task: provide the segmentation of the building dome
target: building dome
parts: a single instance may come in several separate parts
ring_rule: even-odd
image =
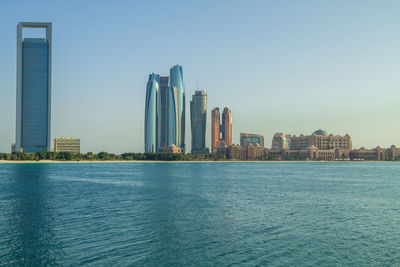
[[[317,135],[321,135],[325,136],[328,135],[327,132],[321,129],[317,130],[312,134]]]
[[[393,145],[389,148],[394,149],[397,147],[394,145]]]

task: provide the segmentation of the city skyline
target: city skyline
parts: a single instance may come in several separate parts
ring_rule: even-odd
[[[400,111],[397,105],[399,78],[399,39],[394,35],[398,19],[395,14],[400,4],[394,2],[389,6],[362,2],[326,4],[312,2],[288,5],[266,2],[250,3],[246,5],[234,2],[227,6],[230,12],[225,19],[230,23],[224,24],[217,19],[217,12],[222,10],[222,4],[216,4],[215,11],[208,10],[210,3],[204,5],[194,4],[164,6],[167,10],[180,7],[189,19],[169,38],[179,40],[172,45],[148,45],[152,37],[147,34],[163,20],[167,26],[176,26],[178,19],[166,20],[163,15],[151,24],[144,24],[147,11],[137,17],[128,15],[123,5],[102,5],[102,7],[86,4],[73,12],[78,16],[73,23],[60,12],[78,6],[78,2],[43,8],[44,4],[34,5],[26,1],[27,8],[19,9],[20,3],[4,3],[8,12],[2,16],[2,35],[0,73],[0,110],[0,151],[9,152],[11,143],[15,142],[15,85],[16,69],[15,26],[21,21],[51,21],[53,25],[53,97],[52,136],[79,136],[82,141],[82,151],[107,152],[143,151],[144,85],[148,73],[179,63],[185,68],[186,93],[190,95],[195,91],[197,79],[202,88],[206,88],[209,95],[209,107],[228,106],[234,111],[233,143],[239,143],[239,132],[257,132],[270,141],[275,132],[307,133],[317,128],[324,128],[339,134],[349,133],[353,138],[353,147],[399,146],[397,116]],[[120,50],[103,42],[103,35],[112,38]],[[201,11],[209,16],[209,22],[198,23]],[[277,14],[288,14],[287,23],[273,15],[274,10]],[[186,150],[190,152],[190,133],[186,130]],[[126,4],[141,11],[146,10],[146,5]],[[232,19],[237,16],[247,21],[241,26]],[[133,25],[148,26],[150,31],[143,32]],[[84,22],[93,31],[89,32],[78,26]],[[112,19],[111,10],[120,15],[114,23]],[[101,23],[104,16],[111,19],[105,25]],[[86,12],[93,8],[94,12],[86,17]],[[157,39],[165,37],[166,33],[161,32]],[[323,17],[329,8],[331,16]],[[208,128],[206,144],[210,144]],[[186,115],[186,126],[191,122]],[[144,62],[142,54],[150,60]],[[106,26],[96,28],[96,24]],[[28,36],[34,34],[27,30]],[[303,30],[300,36],[297,30]]]

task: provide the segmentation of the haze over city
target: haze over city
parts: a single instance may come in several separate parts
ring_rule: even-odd
[[[196,3],[177,1],[143,3],[127,1],[63,2],[42,1],[33,3],[28,1],[3,1],[1,14],[0,73],[0,152],[9,152],[11,143],[15,142],[16,46],[16,25],[21,21],[47,21],[53,23],[52,98],[52,137],[71,136],[81,138],[82,151],[105,151],[112,152],[143,151],[144,113],[146,86],[149,74],[153,72],[166,76],[171,65],[180,64],[183,68],[183,77],[186,89],[186,147],[190,150],[190,120],[188,104],[197,87],[208,92],[207,146],[210,146],[210,116],[212,108],[228,106],[232,111],[233,143],[239,143],[239,132],[249,132],[265,135],[265,146],[269,148],[273,133],[310,134],[316,129],[322,128],[335,134],[351,134],[354,147],[367,147],[399,145],[398,130],[400,71],[400,38],[397,33],[400,25],[400,3],[393,1],[337,1],[331,3],[315,1],[293,2],[253,1],[204,1]],[[36,36],[43,33],[26,29],[25,36]]]

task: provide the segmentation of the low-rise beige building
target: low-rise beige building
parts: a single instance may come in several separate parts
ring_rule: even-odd
[[[162,150],[162,152],[169,153],[179,154],[182,153],[182,149],[180,147],[173,145],[165,147]]]
[[[57,152],[67,152],[76,153],[76,154],[80,153],[80,139],[71,137],[62,137],[60,138],[55,138],[54,141],[54,151]]]
[[[386,160],[400,160],[400,149],[393,146],[387,149],[378,147],[373,149],[367,149],[363,148],[351,150],[338,148],[326,149],[319,149],[315,146],[311,146],[303,150],[279,149],[270,149],[257,146],[251,146],[243,147],[239,145],[233,145],[227,148],[219,148],[217,152],[219,154],[224,154],[227,159],[242,160],[257,160],[261,159],[280,160],[377,160],[381,161]]]
[[[261,146],[257,146],[249,145],[245,147],[243,147],[239,145],[231,145],[230,147],[226,147],[218,148],[217,150],[217,154],[221,154],[225,155],[228,159],[243,160],[256,160],[265,155],[265,148]]]
[[[379,147],[379,146],[373,149],[367,149],[363,147],[359,149],[355,149],[350,152],[350,158],[356,160],[399,160],[400,158],[400,148],[396,148],[394,145],[387,149],[386,149]]]

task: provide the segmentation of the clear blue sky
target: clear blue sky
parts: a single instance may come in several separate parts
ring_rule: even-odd
[[[49,21],[53,23],[53,58],[52,137],[73,136],[81,138],[83,152],[108,152],[143,151],[143,129],[145,88],[149,73],[154,72],[166,75],[173,64],[183,65],[187,106],[199,80],[200,89],[208,90],[208,129],[207,137],[209,146],[210,111],[214,107],[230,107],[233,118],[233,142],[238,144],[240,131],[263,134],[269,148],[274,131],[295,134],[309,134],[319,127],[336,134],[351,134],[354,147],[367,147],[400,145],[400,15],[400,1],[232,1],[21,1],[5,1],[0,2],[0,152],[9,152],[15,135],[16,49],[16,24],[21,21]],[[190,149],[190,115],[187,107],[187,145]],[[27,32],[25,36],[38,34]]]

